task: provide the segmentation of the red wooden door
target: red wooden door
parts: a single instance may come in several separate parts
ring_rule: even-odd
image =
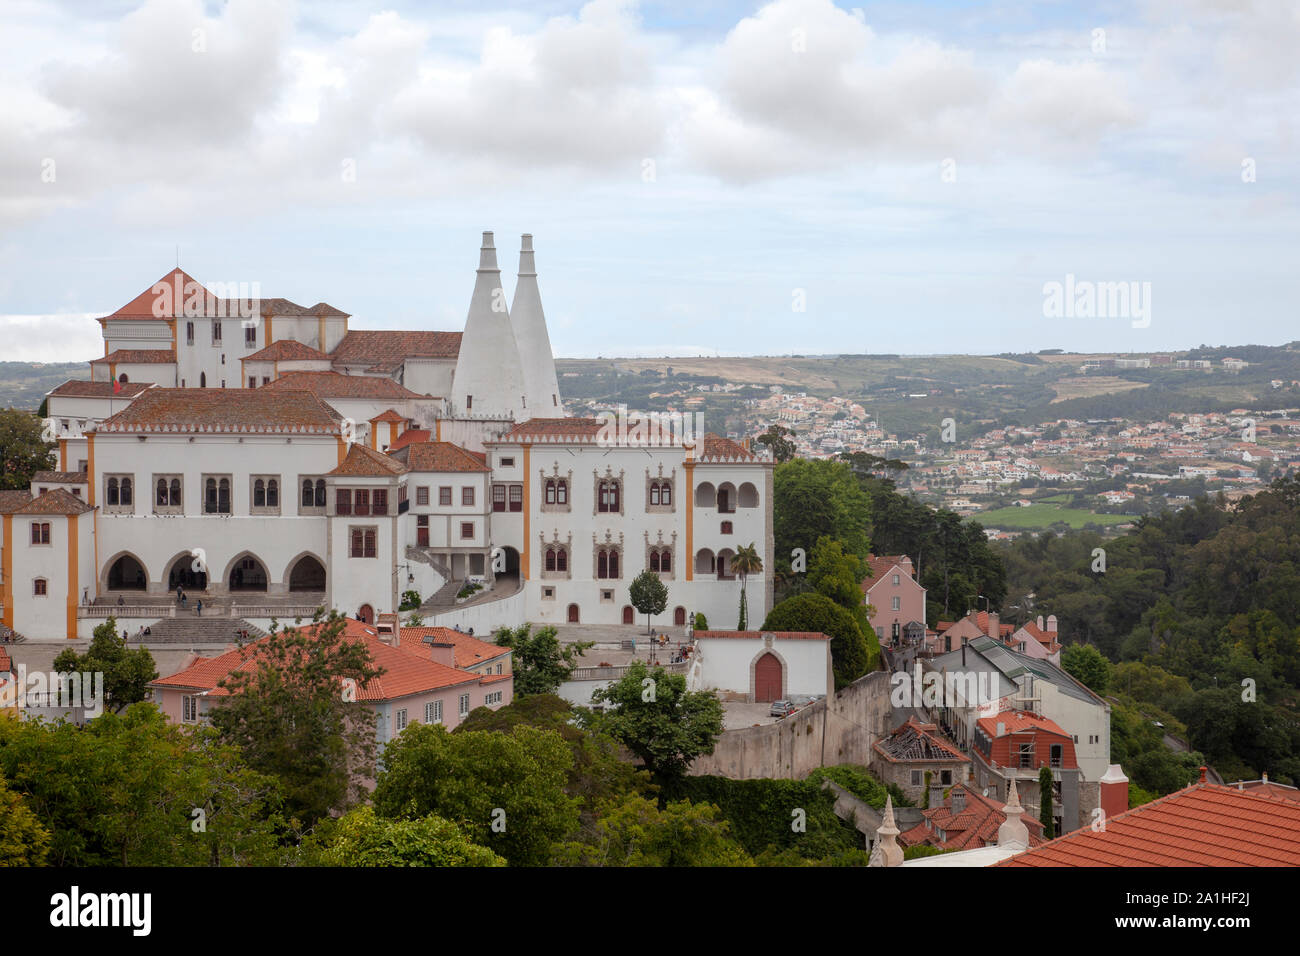
[[[780,662],[772,653],[765,653],[757,662],[755,668],[755,702],[770,702],[780,698],[782,690],[782,667]]]
[[[364,624],[374,624],[374,613],[373,609],[369,604],[365,604],[359,609],[358,616]]]
[[[686,611],[684,607],[678,606],[674,612],[674,626],[684,626],[686,623]]]
[[[417,544],[421,547],[427,547],[429,544],[429,531],[428,527],[417,527]]]
[[[631,605],[624,606],[622,614],[623,624],[629,625],[634,623],[634,610]]]
[[[576,604],[570,604],[568,607],[568,615],[567,617],[568,623],[579,623],[579,606]]]

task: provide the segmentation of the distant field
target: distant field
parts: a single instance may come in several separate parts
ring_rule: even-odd
[[[1056,394],[1052,404],[1070,399],[1092,397],[1099,395],[1118,393],[1148,387],[1147,383],[1133,381],[1111,376],[1083,376],[1061,378],[1050,386]]]
[[[1057,522],[1066,522],[1071,528],[1080,529],[1090,523],[1109,527],[1134,521],[1136,516],[1109,514],[1099,514],[1089,511],[1061,507],[1057,505],[1037,502],[1027,507],[1007,507],[975,514],[973,518],[987,528],[1042,530]]]

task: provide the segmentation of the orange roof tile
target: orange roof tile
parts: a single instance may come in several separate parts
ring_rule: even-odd
[[[13,514],[58,515],[76,516],[94,510],[88,503],[62,488],[57,488],[32,497],[25,492],[19,492],[26,500],[6,497],[0,500],[0,512]]]
[[[345,619],[344,640],[364,642],[374,664],[384,672],[358,689],[357,699],[365,701],[391,700],[462,684],[481,683],[481,676],[424,659],[392,647],[380,640],[374,628],[352,619]],[[185,669],[152,682],[149,686],[165,689],[205,690],[212,696],[228,696],[229,692],[218,683],[236,671],[253,672],[262,656],[261,650],[268,638],[264,638],[241,648],[236,648],[211,658],[201,658]],[[300,630],[310,635],[314,633],[318,625],[308,625]]]
[[[883,757],[892,762],[931,761],[950,761],[971,762],[969,758],[937,732],[937,726],[933,724],[922,724],[913,716],[887,737],[874,743],[873,748]]]
[[[1300,803],[1207,783],[1199,783],[1106,820],[1104,832],[1083,828],[1003,861],[998,866],[1195,866],[1218,867],[1259,866],[1300,867]]]
[[[922,811],[925,821],[900,834],[899,840],[905,847],[927,843],[947,850],[972,849],[996,843],[1000,827],[1006,821],[1005,804],[985,796],[977,790],[965,784],[955,784],[953,792],[960,788],[964,796],[964,807],[958,812],[954,812],[951,794],[940,806]],[[1027,813],[1020,818],[1028,830],[1030,848],[1044,844],[1042,823]],[[936,831],[942,831],[945,838],[941,840]]]
[[[390,408],[369,420],[372,422],[393,422],[402,423],[408,420],[404,417],[391,408]]]
[[[440,643],[453,644],[455,667],[468,668],[510,653],[510,649],[471,636],[450,628],[435,626],[414,627],[402,627],[400,631],[401,641],[398,649],[427,658],[431,652],[430,645],[423,640],[428,637]]]
[[[554,441],[589,441],[595,438],[605,425],[597,418],[533,418],[516,424],[499,439],[502,443],[533,439],[548,439]]]
[[[1038,730],[1068,738],[1070,735],[1051,719],[1031,712],[1010,710],[999,713],[995,716],[978,718],[977,723],[992,739],[1011,734]],[[998,734],[998,724],[1004,725],[1004,733]]]
[[[281,339],[249,355],[244,357],[244,361],[330,361],[330,356],[314,348],[292,339]]]
[[[462,332],[420,331],[353,330],[348,332],[332,354],[334,365],[372,368],[378,370],[391,370],[401,365],[407,358],[427,358],[454,359],[458,357]]]
[[[176,360],[176,353],[174,349],[117,349],[100,358],[93,359],[90,364],[174,364]]]
[[[399,460],[404,462],[410,472],[471,472],[482,473],[490,470],[482,461],[467,450],[449,442],[419,442],[410,444],[391,453]]]
[[[333,398],[390,399],[397,398],[424,398],[429,397],[410,390],[389,378],[377,376],[346,375],[333,371],[299,371],[284,375],[261,387],[258,391],[308,390],[320,397]]]
[[[407,429],[398,436],[389,447],[389,452],[393,453],[413,443],[429,441],[432,435],[431,431],[427,429]]]
[[[713,460],[724,461],[758,461],[757,457],[736,442],[713,433],[707,433],[703,436],[700,461],[709,461]]]
[[[41,471],[37,471],[32,478],[32,483],[66,483],[70,484],[85,483],[89,480],[87,472]]]
[[[85,397],[92,398],[107,397],[128,398],[155,387],[153,383],[136,382],[116,383],[109,381],[95,381],[69,380],[47,393],[50,397],[61,397],[74,398]],[[114,384],[120,385],[119,389],[115,390]]]
[[[257,389],[197,389],[155,388],[144,392],[127,407],[96,426],[94,432],[218,432],[340,434],[340,420],[336,413],[312,393],[301,390],[269,391],[270,386]]]
[[[349,448],[343,462],[327,474],[342,476],[360,476],[389,477],[401,474],[406,470],[402,463],[387,455],[369,448],[355,441]]]

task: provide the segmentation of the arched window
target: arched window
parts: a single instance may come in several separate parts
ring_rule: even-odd
[[[132,480],[129,478],[123,478],[121,481],[121,498],[120,503],[125,506],[133,504],[132,495]]]
[[[652,482],[650,488],[650,502],[651,506],[660,506],[660,486],[658,482]]]
[[[545,483],[545,503],[549,505],[557,503],[557,496],[556,481],[553,479],[548,479]]]
[[[206,373],[201,371],[200,382],[200,388],[206,388]]]
[[[665,481],[661,483],[661,505],[668,506],[672,505],[672,495],[671,482]]]
[[[602,549],[598,551],[597,560],[597,578],[609,578],[608,552]]]
[[[315,488],[315,506],[322,508],[326,506],[326,484],[323,479],[318,479]]]
[[[311,479],[304,479],[302,483],[301,507],[312,507],[314,499],[313,490],[313,484]]]
[[[620,509],[619,497],[620,493],[620,482],[616,479],[601,480],[598,484],[598,513],[618,513]]]
[[[562,547],[557,549],[557,553],[556,570],[560,572],[567,572],[567,548]]]
[[[568,497],[567,492],[568,481],[565,479],[559,479],[557,482],[557,503],[561,505],[567,504]]]
[[[117,478],[108,478],[106,501],[107,505],[120,505],[119,494],[119,483]]]
[[[556,553],[554,548],[549,548],[546,550],[545,561],[545,570],[550,571],[556,571]]]
[[[253,503],[254,507],[266,507],[266,490],[264,481],[261,479],[257,479],[254,484],[253,499]]]
[[[659,552],[656,550],[652,550],[650,554],[650,564],[649,569],[653,572],[660,572],[660,561]]]
[[[230,483],[228,479],[222,478],[219,483],[218,490],[218,510],[222,513],[230,513]]]
[[[663,573],[672,573],[672,560],[671,549],[665,548],[660,555],[660,571]]]
[[[159,506],[168,506],[168,488],[166,479],[159,478],[157,482],[156,493],[156,504]]]
[[[170,483],[171,506],[180,507],[182,503],[181,494],[181,481],[177,478],[173,478]]]
[[[269,479],[267,487],[267,495],[266,499],[268,507],[274,508],[279,507],[278,494],[278,479]]]
[[[212,478],[208,478],[205,483],[205,512],[210,513],[216,513],[218,509],[218,493],[216,480]]]

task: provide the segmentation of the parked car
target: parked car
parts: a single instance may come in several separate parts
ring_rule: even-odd
[[[769,712],[770,716],[781,717],[783,718],[795,712],[799,709],[792,701],[782,699],[773,702]]]

